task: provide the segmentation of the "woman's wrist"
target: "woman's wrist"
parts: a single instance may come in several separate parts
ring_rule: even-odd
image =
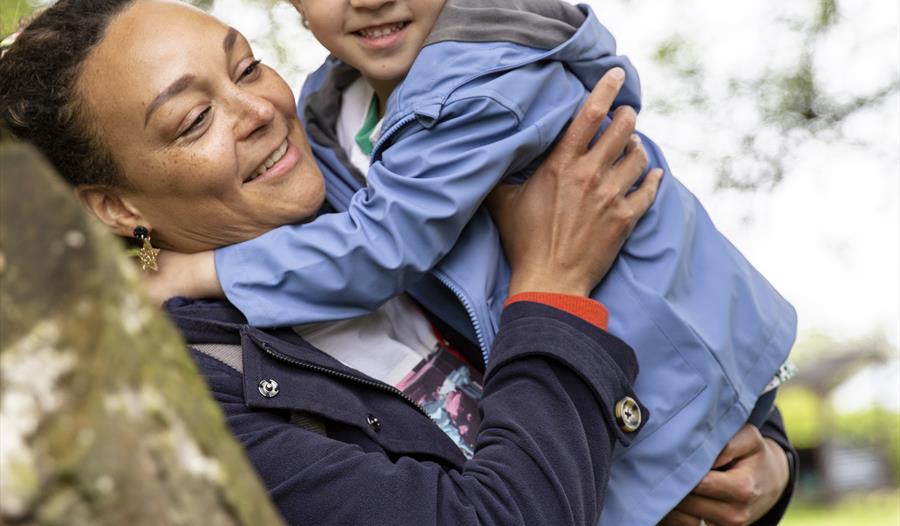
[[[521,275],[514,273],[510,281],[509,292],[510,297],[518,294],[538,292],[543,293],[566,294],[566,295],[587,297],[590,291],[590,287],[574,280],[565,279],[564,277],[559,275],[555,276],[537,272]]]

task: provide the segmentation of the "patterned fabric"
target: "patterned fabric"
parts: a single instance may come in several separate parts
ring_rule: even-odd
[[[433,353],[429,357],[418,364],[396,387],[407,395],[424,409],[438,426],[455,442],[467,458],[473,458],[475,441],[480,425],[478,404],[482,396],[483,377],[482,373],[470,365],[456,352],[440,342]]]

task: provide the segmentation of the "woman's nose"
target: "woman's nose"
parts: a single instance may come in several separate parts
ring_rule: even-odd
[[[248,92],[242,91],[237,94],[235,100],[236,110],[236,134],[239,139],[247,139],[265,130],[272,122],[275,116],[276,112],[274,105],[268,100]]]

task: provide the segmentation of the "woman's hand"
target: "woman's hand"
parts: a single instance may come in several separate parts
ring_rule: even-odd
[[[224,298],[224,293],[219,283],[215,267],[213,252],[209,251],[192,254],[185,254],[165,250],[161,250],[157,258],[159,271],[142,271],[141,276],[141,283],[147,293],[155,304],[160,305],[172,297],[181,296],[193,298]]]
[[[690,494],[660,522],[661,526],[696,526],[702,517],[707,524],[718,526],[742,526],[751,524],[763,516],[776,504],[786,488],[789,477],[786,453],[775,441],[762,437],[757,428],[747,424],[728,443],[714,463],[713,468]]]
[[[488,204],[501,235],[505,252],[512,268],[509,296],[525,291],[562,293],[586,296],[606,274],[636,223],[651,206],[658,190],[662,170],[653,170],[637,189],[626,195],[647,167],[647,156],[635,132],[636,114],[632,108],[622,107],[615,112],[612,122],[592,147],[590,143],[606,117],[624,81],[624,72],[617,68],[607,73],[598,83],[560,141],[534,176],[522,185],[501,185],[488,197]]]

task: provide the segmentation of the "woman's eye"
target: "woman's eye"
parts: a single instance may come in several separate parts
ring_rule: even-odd
[[[208,107],[200,113],[197,117],[181,135],[184,136],[188,134],[192,131],[199,127],[206,119],[212,107]]]
[[[260,63],[261,63],[261,59],[256,59],[249,64],[241,73],[238,80],[242,80],[253,75],[258,72]]]

